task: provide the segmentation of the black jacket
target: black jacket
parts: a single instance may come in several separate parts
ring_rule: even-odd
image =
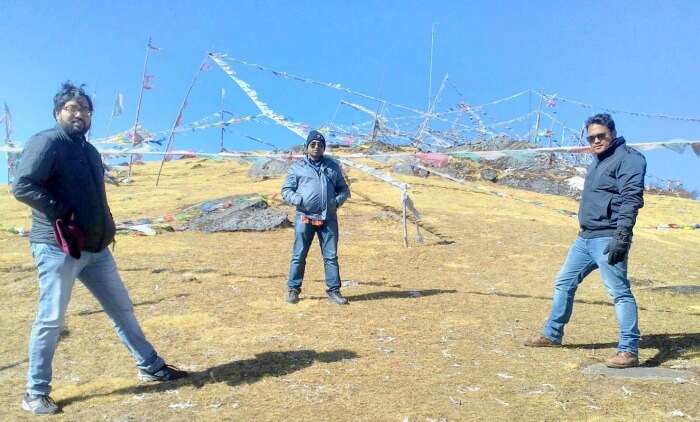
[[[73,140],[59,125],[55,128],[43,131],[35,135],[26,143],[16,170],[13,191],[14,197],[32,207],[32,228],[29,242],[56,244],[52,222],[59,218],[66,218],[72,214],[78,226],[86,236],[85,250],[92,252],[100,252],[113,240],[115,233],[115,225],[107,201],[104,182],[104,172],[101,157],[96,148],[82,137]]]
[[[646,160],[642,154],[626,145],[624,138],[618,137],[612,141],[610,148],[600,155],[595,156],[587,172],[579,210],[580,235],[585,238],[611,236],[617,231],[632,234],[639,208],[644,206],[643,196],[646,167]]]

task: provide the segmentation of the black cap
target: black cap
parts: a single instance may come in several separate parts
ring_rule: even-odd
[[[310,131],[307,137],[305,144],[305,149],[309,147],[307,146],[313,141],[318,141],[322,143],[325,149],[326,143],[326,142],[325,138],[322,133],[316,130],[311,130],[313,131]]]

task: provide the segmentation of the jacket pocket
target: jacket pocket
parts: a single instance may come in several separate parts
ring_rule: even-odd
[[[612,212],[611,210],[612,194],[605,192],[590,192],[582,200],[580,209],[581,221],[582,225],[587,228],[601,228],[609,225]]]
[[[321,198],[319,194],[319,190],[314,188],[311,183],[306,183],[301,185],[297,192],[302,196],[302,201],[299,207],[300,210],[307,213],[321,213]]]

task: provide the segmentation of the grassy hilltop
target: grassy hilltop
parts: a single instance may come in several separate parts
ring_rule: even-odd
[[[653,366],[690,368],[696,375],[694,384],[584,377],[580,369],[613,355],[618,335],[613,309],[597,272],[580,287],[565,341],[570,347],[548,350],[522,348],[522,339],[541,328],[550,308],[552,282],[577,231],[577,221],[563,211],[577,211],[578,204],[571,199],[516,190],[485,183],[459,184],[442,179],[395,176],[411,185],[414,202],[421,213],[423,244],[415,243],[416,225],[409,225],[410,248],[403,248],[398,190],[357,170],[349,169],[352,197],[340,211],[340,267],[349,307],[332,306],[325,300],[321,254],[316,243],[310,252],[301,303],[292,306],[283,302],[293,234],[291,228],[272,231],[206,234],[189,232],[164,233],[153,237],[117,236],[115,256],[144,330],[156,349],[170,362],[195,372],[189,380],[163,385],[138,385],[134,364],[96,301],[78,281],[66,319],[67,334],[61,339],[54,362],[53,397],[65,407],[58,420],[362,420],[415,421],[438,420],[658,420],[675,410],[700,418],[700,302],[697,295],[675,295],[651,290],[657,286],[700,285],[700,230],[656,230],[660,223],[700,223],[700,202],[648,194],[635,230],[630,271],[640,311],[641,361]],[[248,167],[231,161],[181,160],[167,164],[158,188],[154,188],[156,163],[137,167],[133,184],[107,188],[114,219],[158,217],[197,202],[235,194],[260,193],[278,207],[281,179],[254,181],[246,177]],[[25,238],[1,231],[0,248],[0,421],[26,418],[19,405],[25,382],[27,342],[37,300],[37,277]],[[29,227],[30,210],[13,199],[4,186],[0,195],[0,223],[3,228]]]

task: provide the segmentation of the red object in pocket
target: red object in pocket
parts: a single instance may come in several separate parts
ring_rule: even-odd
[[[64,253],[76,259],[79,259],[81,255],[81,251],[85,246],[85,236],[74,221],[65,222],[61,219],[57,219],[54,223],[54,229],[56,241]]]
[[[324,224],[324,220],[314,220],[305,215],[303,215],[302,218],[302,223],[305,224],[310,224],[314,226],[321,226]]]

